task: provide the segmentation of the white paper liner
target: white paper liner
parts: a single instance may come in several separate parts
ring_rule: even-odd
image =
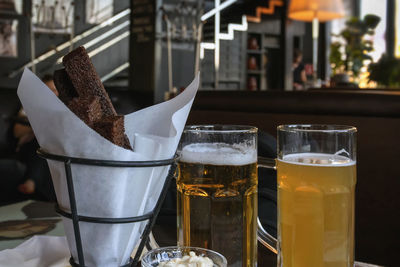
[[[23,74],[18,89],[18,95],[40,146],[49,153],[78,157],[96,159],[132,161],[157,160],[170,158],[174,155],[194,98],[198,88],[199,80],[198,75],[182,94],[169,101],[129,114],[125,116],[125,129],[127,135],[134,147],[135,152],[124,149],[111,143],[89,127],[72,112],[30,71],[26,69]],[[137,168],[124,168],[89,166],[72,164],[72,172],[78,215],[115,218],[139,216],[152,210],[161,192],[169,167]],[[86,266],[114,267],[126,264],[134,247],[137,243],[146,222],[126,224],[98,224],[79,222]],[[70,211],[64,164],[56,161],[48,160],[49,166],[53,181],[58,203],[63,210]],[[70,219],[63,218],[64,226],[70,250],[75,262],[78,262],[72,223]]]

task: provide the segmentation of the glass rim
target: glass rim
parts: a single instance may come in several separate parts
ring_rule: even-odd
[[[219,133],[223,134],[232,133],[256,133],[258,132],[258,128],[254,126],[244,125],[240,125],[220,124],[207,124],[203,125],[189,125],[185,126],[183,133],[205,133],[214,134]]]
[[[277,128],[278,132],[289,132],[293,133],[298,132],[309,132],[314,133],[318,132],[325,133],[355,133],[357,132],[357,128],[353,126],[344,125],[328,124],[286,124],[284,125],[279,125]]]
[[[207,253],[216,255],[222,259],[223,263],[223,264],[227,265],[227,260],[224,255],[216,251],[209,249],[202,248],[198,247],[186,246],[168,246],[166,247],[161,247],[154,249],[151,250],[144,254],[143,258],[142,256],[142,261],[149,257],[150,255],[163,251],[169,251],[174,250],[181,251],[186,250],[195,252],[198,251],[202,251]]]

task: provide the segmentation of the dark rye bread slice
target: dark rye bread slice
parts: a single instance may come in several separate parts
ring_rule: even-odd
[[[94,122],[100,120],[103,116],[103,114],[99,100],[99,98],[95,96],[90,96],[88,97],[77,97],[68,102],[67,107],[72,111],[82,120],[90,127],[93,127]]]
[[[93,129],[105,138],[109,140],[113,143],[124,148],[132,150],[129,140],[125,134],[124,121],[124,117],[119,115],[115,116],[104,117],[100,120],[94,122]]]
[[[59,94],[59,97],[62,102],[66,105],[75,97],[79,96],[78,95],[68,76],[64,68],[59,70],[56,70],[53,75],[53,80]]]
[[[63,62],[66,69],[57,70],[54,74],[54,78],[56,86],[60,93],[60,98],[69,108],[72,111],[90,127],[107,139],[113,143],[126,149],[133,150],[125,133],[123,116],[117,115],[109,97],[102,84],[84,48],[80,47],[65,56]]]
[[[68,75],[75,89],[80,97],[83,96],[95,95],[95,96],[99,97],[100,102],[104,115],[107,116],[117,115],[117,114],[107,93],[86,51],[84,47],[80,46],[65,56],[63,58],[63,64]]]

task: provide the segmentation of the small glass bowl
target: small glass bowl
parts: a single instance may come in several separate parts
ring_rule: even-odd
[[[152,250],[146,253],[143,257],[141,261],[141,267],[156,267],[162,262],[166,262],[173,259],[180,258],[186,255],[189,255],[189,252],[194,252],[197,256],[201,256],[210,258],[214,263],[213,267],[227,267],[227,261],[225,257],[219,253],[214,251],[202,248],[192,247],[184,247],[173,246],[169,247],[164,247]]]

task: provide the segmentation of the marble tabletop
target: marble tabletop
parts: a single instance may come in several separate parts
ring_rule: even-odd
[[[55,236],[64,236],[64,229],[60,216],[55,213],[54,208],[54,203],[50,203],[30,200],[0,207],[0,250],[8,249],[16,247],[36,234]],[[168,226],[156,224],[153,233],[157,241],[160,246],[167,246],[176,245],[176,228],[172,225]],[[271,252],[259,243],[258,254],[258,266],[276,266],[276,255]],[[356,262],[354,267],[380,267],[382,266]]]

